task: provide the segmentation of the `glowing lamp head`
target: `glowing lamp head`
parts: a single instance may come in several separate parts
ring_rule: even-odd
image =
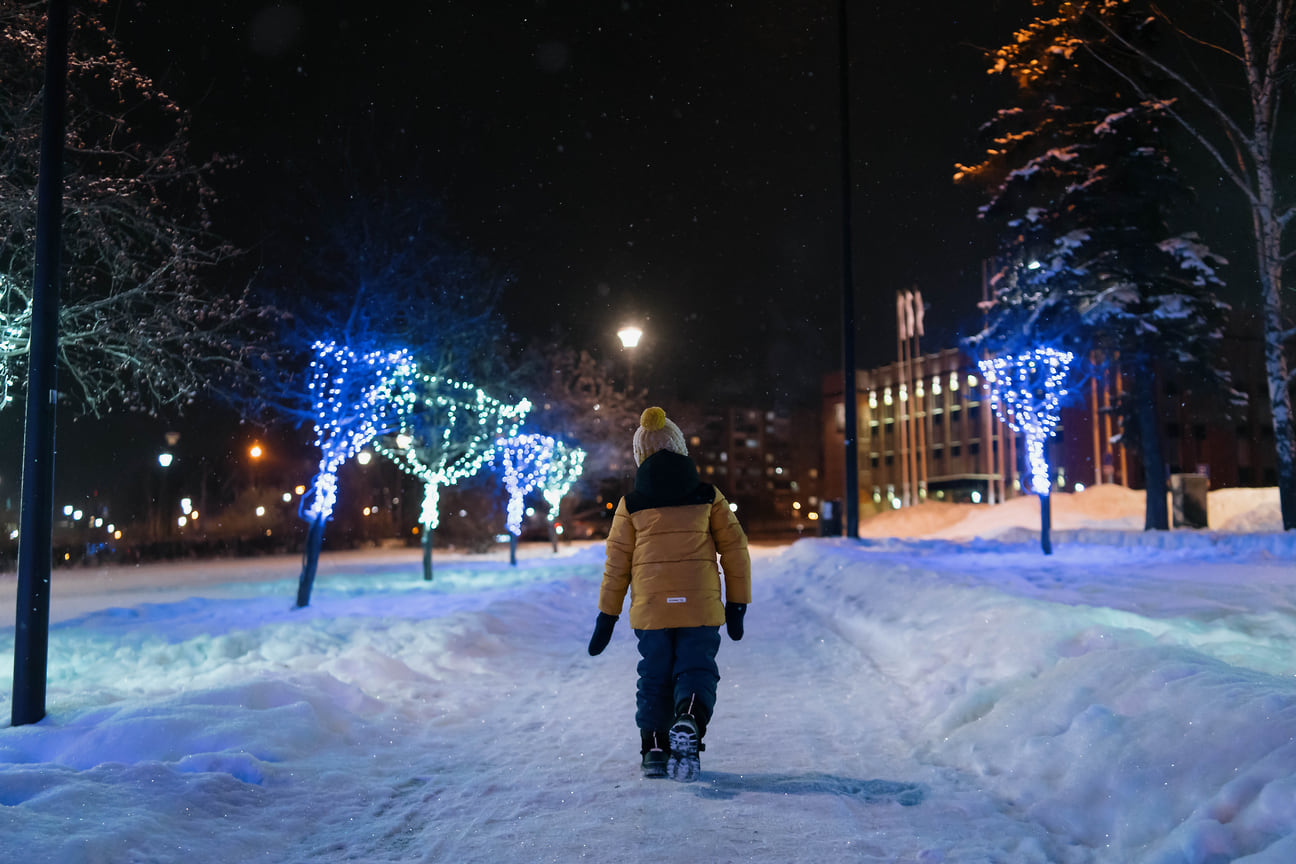
[[[631,325],[620,328],[616,333],[624,348],[633,348],[638,346],[644,332],[639,328]]]

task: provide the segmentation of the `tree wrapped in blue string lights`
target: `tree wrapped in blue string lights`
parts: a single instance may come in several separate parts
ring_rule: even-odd
[[[321,451],[320,467],[299,507],[299,515],[310,524],[298,591],[297,607],[308,605],[324,534],[324,527],[336,506],[339,468],[379,435],[400,429],[401,415],[398,409],[408,398],[416,367],[408,351],[372,351],[360,355],[350,347],[332,342],[317,341],[313,346],[314,355],[309,393],[314,413],[315,444]]]
[[[532,404],[525,398],[512,405],[491,397],[475,385],[432,374],[415,372],[410,375],[409,386],[396,395],[394,407],[398,420],[392,432],[380,436],[374,442],[374,449],[424,485],[421,518],[424,580],[432,580],[432,548],[434,532],[439,523],[440,490],[477,473],[491,457],[494,443],[499,437],[515,435]]]
[[[1051,554],[1049,493],[1052,484],[1046,449],[1048,439],[1054,435],[1059,424],[1061,406],[1068,396],[1067,385],[1074,356],[1071,352],[1045,347],[979,360],[978,364],[996,414],[1016,432],[1023,432],[1026,443],[1027,474],[1030,490],[1039,496],[1041,505],[1041,544],[1044,554]]]

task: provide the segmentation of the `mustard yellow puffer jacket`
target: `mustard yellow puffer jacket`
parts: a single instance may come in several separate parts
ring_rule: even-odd
[[[644,460],[636,475],[635,490],[618,503],[607,542],[605,567],[598,608],[609,615],[620,615],[627,589],[631,592],[630,627],[645,630],[724,625],[724,601],[747,604],[751,601],[750,562],[746,536],[723,495],[710,484],[701,483],[692,459],[663,449]],[[721,592],[721,568],[724,580],[723,600]]]

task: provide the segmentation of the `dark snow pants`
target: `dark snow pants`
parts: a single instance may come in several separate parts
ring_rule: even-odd
[[[703,732],[713,713],[720,676],[715,659],[720,645],[720,627],[700,627],[634,631],[638,639],[639,654],[636,722],[639,730],[667,732],[675,719],[677,704],[691,700],[694,704],[692,713]]]

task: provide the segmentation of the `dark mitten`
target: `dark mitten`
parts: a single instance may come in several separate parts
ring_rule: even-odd
[[[726,628],[729,636],[734,642],[742,639],[744,631],[744,618],[747,605],[738,603],[728,602],[725,606],[725,614]]]
[[[620,616],[614,616],[600,611],[596,620],[594,632],[589,642],[588,651],[591,656],[595,656],[601,653],[609,644],[614,627]]]

